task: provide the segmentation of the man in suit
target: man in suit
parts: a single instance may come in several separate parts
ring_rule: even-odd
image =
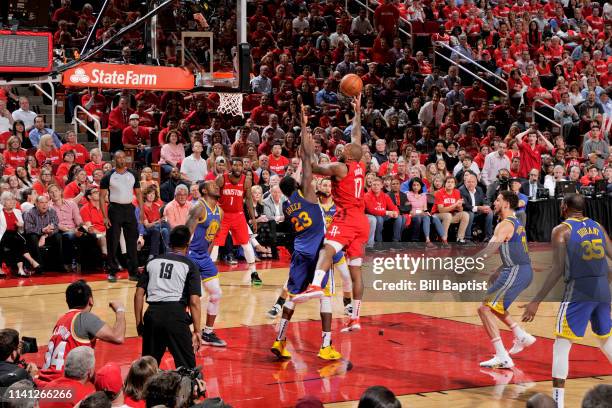
[[[529,171],[529,179],[521,185],[520,191],[524,194],[531,200],[535,200],[537,197],[537,192],[538,188],[543,188],[543,185],[539,182],[539,178],[540,172],[538,169],[534,168]]]
[[[268,222],[270,229],[270,235],[273,243],[277,243],[277,232],[288,232],[287,224],[283,213],[282,204],[286,199],[283,195],[278,185],[270,187],[270,196],[264,200],[264,215],[268,218]],[[278,254],[277,245],[275,244],[271,247],[273,259],[278,259]]]
[[[476,222],[482,226],[484,223],[485,238],[485,242],[489,241],[493,234],[493,219],[494,215],[489,203],[486,199],[485,193],[483,192],[482,188],[477,185],[478,181],[475,174],[468,170],[464,175],[464,185],[459,188],[460,193],[463,200],[463,209],[468,213],[470,218],[468,226],[466,230],[466,237],[472,238],[472,227]]]

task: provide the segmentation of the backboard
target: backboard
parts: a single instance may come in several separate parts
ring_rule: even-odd
[[[248,90],[250,67],[250,50],[246,38],[246,0],[238,0],[235,11],[231,10],[226,11],[220,7],[204,15],[193,16],[201,27],[206,27],[201,31],[181,31],[181,64],[194,70],[196,74],[196,88],[201,88],[205,90],[225,92],[244,92]]]

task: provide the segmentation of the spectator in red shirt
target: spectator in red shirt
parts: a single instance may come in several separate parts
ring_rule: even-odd
[[[96,169],[102,169],[105,163],[102,159],[102,154],[99,149],[95,148],[91,149],[89,154],[91,159],[91,161],[86,164],[84,168],[88,176],[92,176],[93,171]]]
[[[206,104],[202,101],[198,101],[196,104],[196,109],[187,116],[186,120],[189,125],[189,130],[198,130],[203,129],[207,127],[208,119],[208,115],[206,111]]]
[[[596,181],[604,179],[603,178],[599,173],[599,171],[596,165],[591,165],[589,166],[588,167],[587,174],[586,174],[580,178],[580,183],[583,187],[584,186],[594,185]]]
[[[274,144],[274,129],[268,127],[263,135],[262,133],[262,143],[258,147],[258,155],[265,155],[267,156],[272,154],[272,148]]]
[[[388,0],[383,4],[378,6],[375,11],[374,16],[374,28],[386,38],[389,44],[392,40],[397,34],[398,24],[400,16],[398,5],[398,0]]]
[[[275,113],[274,107],[270,106],[270,97],[266,94],[261,96],[260,105],[254,108],[251,112],[251,117],[255,123],[260,126],[264,126],[268,124],[269,120],[269,115]]]
[[[83,95],[81,99],[81,105],[91,114],[99,119],[103,128],[107,127],[108,121],[108,114],[106,113],[107,107],[107,103],[106,99],[103,94],[101,94],[97,88],[89,88],[88,92]]]
[[[130,125],[123,130],[122,135],[122,144],[124,148],[135,149],[134,161],[143,164],[145,163],[146,156],[150,149],[150,133],[151,129],[139,125],[140,121],[139,114],[134,113],[130,115],[129,122]]]
[[[86,203],[80,208],[80,213],[83,223],[83,227],[87,230],[89,234],[95,235],[96,240],[102,254],[103,260],[107,257],[106,230],[103,220],[103,214],[99,202],[99,187],[93,186],[85,191],[85,197]]]
[[[134,111],[128,107],[129,102],[128,97],[122,96],[119,101],[118,105],[109,113],[109,127],[111,132],[110,139],[110,151],[112,153],[119,149],[121,144],[122,133],[125,128],[129,126],[129,117]]]
[[[277,174],[282,177],[285,173],[285,168],[289,165],[289,161],[287,157],[282,156],[282,146],[281,142],[277,141],[272,144],[271,154],[269,156],[269,166],[271,171]]]
[[[59,150],[55,146],[52,135],[46,134],[40,138],[38,149],[35,154],[35,156],[40,167],[44,162],[48,161],[54,166],[58,166],[61,162],[61,156]]]
[[[312,72],[311,68],[309,65],[305,65],[303,69],[303,73],[294,80],[293,84],[296,89],[300,89],[302,84],[304,81],[308,82],[311,88],[314,89],[317,85],[317,81],[315,77]]]
[[[16,136],[11,136],[7,142],[7,149],[3,152],[4,162],[5,164],[14,168],[19,167],[25,166],[26,161],[27,151],[20,147],[20,139]]]
[[[57,23],[61,20],[64,20],[68,22],[75,23],[78,21],[79,17],[78,13],[71,9],[71,0],[61,0],[61,7],[54,12],[52,17],[52,21]]]
[[[364,87],[369,84],[373,85],[377,87],[381,85],[382,81],[382,80],[377,74],[377,68],[378,64],[375,62],[370,62],[368,65],[368,73],[367,73],[361,77]]]
[[[82,166],[86,164],[89,160],[89,153],[85,147],[77,142],[77,136],[75,132],[70,130],[65,133],[66,143],[62,145],[59,151],[62,156],[67,151],[73,151],[75,154],[75,163],[76,163]]]
[[[85,170],[79,169],[75,175],[73,180],[67,184],[64,190],[64,199],[73,199],[76,197],[80,197],[79,200],[85,203],[84,196],[86,191],[90,186],[90,184]]]
[[[459,190],[455,188],[456,184],[456,179],[451,176],[445,178],[444,188],[437,191],[434,196],[434,205],[432,209],[432,213],[435,217],[439,218],[442,223],[445,235],[441,238],[444,246],[448,246],[448,231],[451,223],[459,223],[459,228],[457,234],[457,244],[465,244],[465,233],[469,223],[469,214],[463,210],[463,202]]]
[[[542,162],[541,157],[542,154],[550,152],[554,147],[551,142],[546,139],[541,133],[533,128],[531,128],[523,132],[518,134],[516,138],[520,153],[520,164],[519,177],[524,178],[528,178],[529,171],[532,169],[541,169]],[[523,141],[524,136],[527,136],[527,141]]]
[[[377,177],[372,181],[370,190],[364,195],[366,210],[366,214],[369,221],[370,230],[367,245],[368,248],[373,248],[375,242],[383,242],[383,228],[386,221],[392,221],[393,227],[393,241],[397,242],[401,241],[401,237],[404,226],[405,218],[400,216],[398,207],[393,202],[389,196],[382,191],[382,183],[381,179]]]
[[[483,101],[488,101],[487,92],[481,88],[481,84],[480,81],[476,80],[471,87],[465,90],[464,94],[466,105],[473,107],[480,107]]]
[[[168,225],[162,222],[161,215],[161,208],[164,203],[160,200],[157,186],[151,185],[143,192],[143,202],[144,220],[143,224],[144,228],[144,234],[142,238],[149,237],[150,243],[150,248],[149,259],[158,256],[163,247],[159,245],[163,242],[166,245],[164,249],[169,250],[167,244],[169,241],[169,229]]]
[[[87,396],[96,390],[91,382],[94,378],[95,368],[95,362],[94,349],[88,346],[80,346],[71,350],[68,354],[65,361],[63,376],[47,383],[43,389],[56,390],[60,389],[71,390],[70,397],[60,401],[48,399],[41,399],[39,403],[40,408],[71,408]]]

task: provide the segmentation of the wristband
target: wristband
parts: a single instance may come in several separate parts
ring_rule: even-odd
[[[125,308],[117,308],[116,311],[116,313],[123,312],[125,312]]]

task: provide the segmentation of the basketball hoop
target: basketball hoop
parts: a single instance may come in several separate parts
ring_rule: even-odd
[[[242,112],[243,94],[241,93],[231,93],[219,92],[220,102],[216,112],[223,114],[229,114],[233,116],[239,116],[244,117],[243,110]]]

